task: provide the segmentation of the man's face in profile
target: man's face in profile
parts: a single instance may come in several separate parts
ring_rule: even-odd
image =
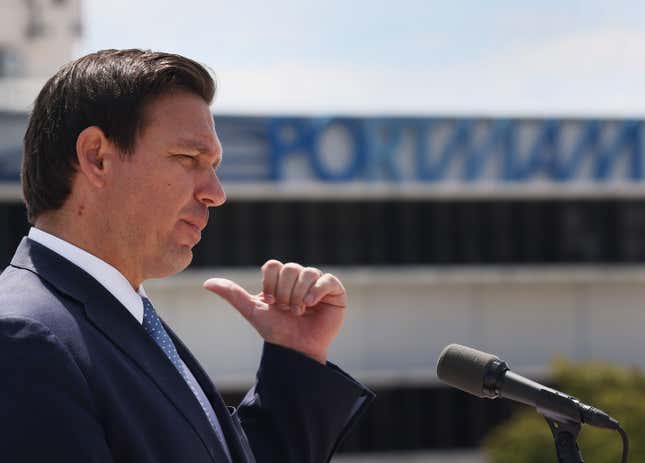
[[[221,160],[222,151],[208,104],[195,94],[177,90],[154,99],[144,107],[143,129],[138,136],[134,151],[130,156],[123,156],[117,163],[106,207],[116,223],[114,228],[135,252],[131,262],[143,270],[145,278],[161,277],[176,273],[186,268],[192,260],[192,249],[200,240],[202,230],[208,222],[208,207],[222,205],[226,198],[215,172]]]

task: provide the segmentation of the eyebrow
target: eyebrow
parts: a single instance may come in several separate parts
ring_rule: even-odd
[[[210,150],[206,146],[196,141],[188,139],[181,139],[176,143],[176,147],[181,149],[185,149],[198,152],[201,154],[206,153]]]
[[[196,151],[199,155],[203,155],[209,151],[206,146],[192,139],[181,139],[174,145],[179,149],[185,149],[191,151]],[[218,168],[222,161],[222,156],[220,155],[213,164],[213,168],[216,169]]]

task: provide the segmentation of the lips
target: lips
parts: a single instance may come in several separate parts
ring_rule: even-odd
[[[182,219],[182,221],[191,227],[197,232],[201,234],[202,230],[205,228],[206,224],[203,224],[203,225],[196,221],[186,220],[187,219]]]
[[[206,227],[208,220],[208,215],[204,218],[186,218],[182,219],[182,221],[193,227],[198,231],[201,233],[202,230]]]
[[[196,245],[197,243],[201,241],[202,235],[202,231],[205,226],[205,224],[194,221],[192,221],[185,219],[179,221],[184,224],[188,230],[190,230],[189,234],[191,235],[191,239],[192,245]]]

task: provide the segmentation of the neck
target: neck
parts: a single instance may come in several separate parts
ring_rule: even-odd
[[[82,249],[109,264],[123,274],[135,291],[139,288],[143,280],[139,272],[134,271],[138,267],[131,257],[135,253],[123,253],[124,246],[104,238],[115,235],[110,233],[97,233],[98,227],[86,218],[75,216],[70,221],[64,211],[60,210],[55,213],[44,213],[36,219],[34,226],[39,229],[70,243]]]

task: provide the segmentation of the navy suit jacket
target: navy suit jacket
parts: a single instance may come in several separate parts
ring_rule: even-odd
[[[84,271],[44,246],[25,238],[19,246],[11,263],[0,276],[0,460],[4,462],[151,462],[224,463],[228,460],[205,415],[186,383],[139,323],[106,289]],[[372,393],[332,364],[322,365],[292,350],[265,343],[255,385],[237,409],[225,405],[206,373],[179,338],[166,326],[182,358],[197,379],[216,412],[235,463],[287,462],[292,463],[327,462],[350,426],[373,397]]]

